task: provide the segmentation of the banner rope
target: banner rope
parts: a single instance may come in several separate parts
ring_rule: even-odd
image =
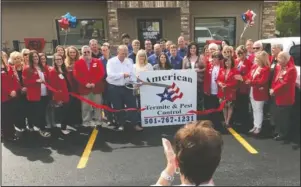
[[[105,110],[109,112],[113,112],[130,111],[141,111],[139,112],[146,110],[146,108],[129,108],[118,110],[117,110],[105,105],[98,104],[82,96],[72,92],[68,92],[68,94],[90,105],[96,108]],[[208,115],[206,114],[208,114],[222,111],[226,103],[226,100],[222,101],[219,107],[215,109],[210,109],[201,111],[193,110],[188,111],[187,114]],[[43,83],[47,88],[49,90],[56,93],[60,93],[62,91],[59,91],[54,88],[47,83],[43,82]]]

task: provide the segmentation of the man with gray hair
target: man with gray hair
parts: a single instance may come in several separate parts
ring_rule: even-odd
[[[297,71],[295,65],[291,61],[290,55],[286,52],[280,52],[277,56],[278,65],[275,68],[275,72],[269,92],[271,96],[274,96],[275,105],[273,110],[272,117],[276,127],[276,136],[273,138],[277,141],[283,141],[288,142],[289,134],[291,126],[290,120],[292,107],[295,102],[295,89],[296,89],[295,85],[297,76]]]
[[[155,65],[157,62],[157,60],[159,56],[162,52],[162,48],[161,48],[160,44],[155,44],[154,47],[154,54],[148,57],[148,61],[151,65]]]
[[[100,50],[99,49],[99,45],[97,40],[96,39],[92,39],[89,41],[89,45],[91,49],[92,53],[92,57],[95,58],[100,58],[102,55]]]
[[[269,83],[269,87],[271,86],[272,80],[273,79],[275,66],[277,65],[277,57],[279,53],[283,50],[283,45],[279,43],[272,43],[271,46],[271,50],[272,56],[270,56],[270,64],[271,62],[270,71]]]
[[[104,65],[100,60],[92,57],[92,52],[90,46],[84,46],[81,48],[82,56],[79,60],[75,62],[73,72],[74,76],[78,83],[78,91],[81,96],[98,104],[102,104],[102,96],[104,85],[103,79],[105,75]],[[82,115],[83,125],[87,126],[102,125],[101,110],[102,109],[94,108],[82,100]]]
[[[178,37],[178,53],[183,59],[186,55],[187,53],[187,49],[188,50],[185,42],[185,38],[183,36],[179,36],[181,37]]]
[[[108,60],[107,67],[107,78],[106,78],[108,85],[108,93],[112,104],[114,109],[119,110],[125,109],[125,105],[128,108],[137,108],[135,95],[134,97],[133,90],[126,88],[125,84],[131,81],[135,82],[137,79],[134,73],[133,63],[131,59],[127,58],[128,50],[127,45],[120,45],[117,50],[117,56],[112,58]],[[139,123],[139,116],[137,111],[127,111],[125,116],[125,111],[116,112],[117,122],[117,129],[121,131],[124,130],[124,126],[126,125],[126,116],[133,126],[136,131],[140,131],[143,130]]]

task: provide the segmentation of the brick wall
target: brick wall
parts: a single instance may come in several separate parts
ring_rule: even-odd
[[[118,13],[117,15],[118,8],[180,8],[181,10],[181,32],[178,34],[185,37],[185,39],[189,40],[190,38],[190,18],[189,5],[189,1],[107,1],[108,14],[108,18],[109,42],[113,44],[114,45],[118,45],[121,41],[120,36],[121,34],[118,25]]]
[[[275,37],[276,25],[276,8],[277,2],[275,1],[271,2],[264,2],[262,16],[262,23],[261,34],[261,38],[270,38]]]

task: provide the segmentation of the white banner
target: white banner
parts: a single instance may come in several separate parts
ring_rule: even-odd
[[[153,71],[141,72],[139,78],[142,80],[147,82],[158,83],[169,85],[167,88],[155,86],[145,85],[141,86],[140,88],[141,108],[145,108],[145,110],[141,112],[141,121],[143,127],[172,125],[186,124],[187,122],[196,121],[196,114],[187,114],[188,111],[192,110],[196,110],[197,106],[197,73],[192,70],[160,70],[158,71]]]

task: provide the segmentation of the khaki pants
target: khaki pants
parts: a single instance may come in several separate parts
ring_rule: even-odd
[[[95,108],[88,104],[82,101],[82,117],[83,123],[86,123],[92,121],[94,118],[95,120],[96,121],[101,121],[101,109]],[[102,94],[95,94],[91,93],[87,95],[81,95],[85,98],[94,102],[98,104],[102,104]]]

